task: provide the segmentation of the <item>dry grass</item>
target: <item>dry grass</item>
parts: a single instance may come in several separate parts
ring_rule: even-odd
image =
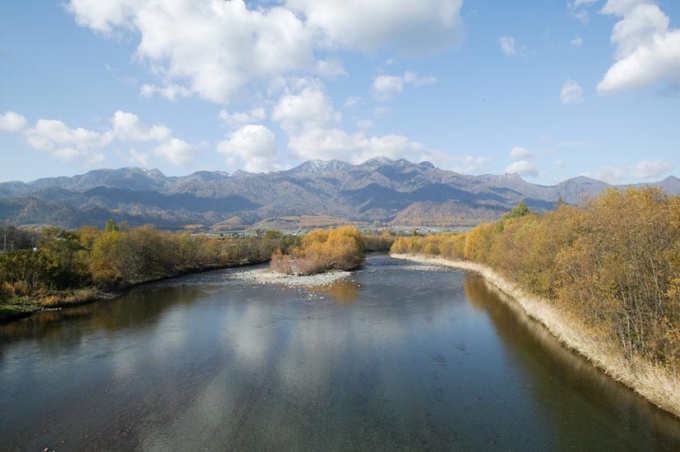
[[[61,307],[71,305],[83,304],[95,300],[98,296],[98,291],[94,288],[86,288],[84,289],[80,289],[69,292],[58,292],[40,297],[38,304],[42,307],[50,308],[51,307]]]
[[[609,376],[630,388],[655,405],[675,415],[680,417],[680,376],[672,373],[667,369],[639,359],[627,360],[614,344],[599,339],[595,334],[584,327],[583,323],[563,313],[545,300],[527,294],[516,285],[502,277],[488,267],[471,262],[446,260],[441,258],[433,258],[421,255],[392,254],[394,258],[439,265],[468,270],[479,273],[490,283],[511,298],[510,302],[514,301],[526,315],[540,323],[565,346],[579,353]]]

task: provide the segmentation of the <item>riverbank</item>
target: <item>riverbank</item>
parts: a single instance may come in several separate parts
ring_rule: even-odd
[[[102,290],[95,287],[85,287],[77,289],[58,291],[53,291],[37,297],[16,297],[0,304],[0,325],[20,320],[41,312],[72,308],[96,302],[109,300],[119,297],[133,288],[165,280],[169,280],[189,275],[231,268],[243,268],[263,263],[261,262],[247,262],[235,265],[202,267],[161,278],[156,278],[123,285],[107,290]]]
[[[570,317],[554,307],[546,300],[529,295],[515,284],[502,277],[490,268],[473,262],[457,261],[412,254],[392,254],[393,258],[444,266],[471,271],[481,274],[485,280],[513,299],[526,315],[540,323],[563,344],[581,355],[612,378],[628,387],[656,406],[680,418],[680,376],[670,374],[664,369],[639,359],[627,360],[616,348],[593,337],[583,327],[583,323],[577,318]]]
[[[105,292],[91,287],[87,288],[64,291],[56,291],[37,298],[22,297],[11,299],[7,302],[0,305],[0,324],[16,321],[47,310],[51,310],[74,307],[95,302],[114,298],[124,292]]]
[[[244,268],[235,273],[232,277],[260,284],[279,284],[291,287],[322,287],[330,285],[351,275],[351,271],[332,271],[310,275],[292,275],[284,274],[267,269],[247,269],[260,263],[248,263],[242,265],[213,268],[205,268],[160,279],[145,281],[119,288],[114,291],[102,291],[95,288],[86,288],[68,291],[54,292],[39,298],[23,298],[12,300],[8,303],[0,304],[0,324],[13,322],[47,310],[65,309],[82,305],[115,298],[122,295],[127,291],[135,287],[168,279],[173,279],[187,275],[232,268]]]

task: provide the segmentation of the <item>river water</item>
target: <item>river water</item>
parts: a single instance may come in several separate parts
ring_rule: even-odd
[[[374,255],[351,277],[321,289],[259,284],[234,277],[237,270],[211,272],[138,288],[115,300],[36,316],[0,327],[0,450],[307,450],[525,450],[680,450],[680,421],[654,408],[561,347],[537,325],[517,313],[477,275]]]

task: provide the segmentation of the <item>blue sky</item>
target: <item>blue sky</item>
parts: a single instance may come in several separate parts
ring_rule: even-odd
[[[66,1],[25,0],[0,2],[0,182],[85,173],[89,169],[131,166],[159,169],[168,175],[186,175],[198,170],[267,172],[290,168],[310,159],[338,159],[356,164],[376,156],[431,162],[439,167],[467,174],[517,173],[530,182],[551,185],[581,174],[615,183],[655,181],[680,172],[680,8],[678,0],[556,0],[552,1],[390,0],[76,0]]]

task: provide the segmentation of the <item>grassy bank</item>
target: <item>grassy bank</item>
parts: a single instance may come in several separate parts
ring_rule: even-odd
[[[581,355],[612,378],[630,388],[658,407],[680,417],[680,376],[672,372],[665,366],[659,366],[645,359],[627,357],[619,348],[607,341],[603,341],[593,334],[581,320],[560,309],[545,299],[530,295],[518,285],[504,278],[490,268],[473,262],[440,258],[419,254],[392,254],[392,257],[477,272],[497,288],[511,297],[526,315],[543,325],[547,330],[563,344]]]

